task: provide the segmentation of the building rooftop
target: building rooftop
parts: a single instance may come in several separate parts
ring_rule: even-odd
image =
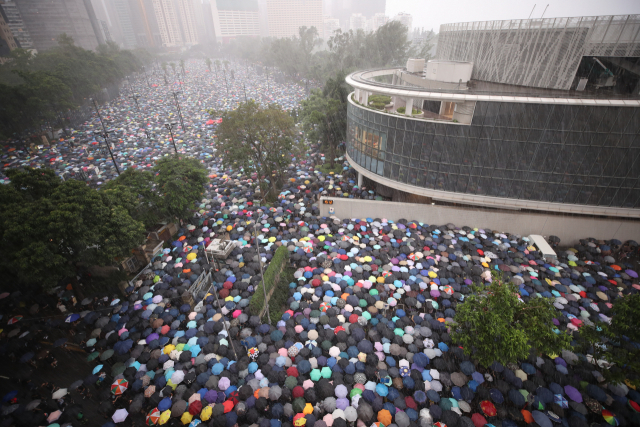
[[[431,97],[427,94],[439,93],[449,94],[488,96],[515,97],[562,99],[624,100],[640,100],[640,94],[625,94],[617,93],[607,88],[602,88],[597,90],[588,88],[582,91],[538,88],[482,81],[472,79],[466,84],[459,85],[448,83],[439,84],[439,82],[424,79],[425,83],[424,87],[405,82],[401,85],[391,83],[394,72],[409,73],[403,67],[364,70],[355,72],[348,77],[355,82],[378,87],[385,93],[384,89],[398,90],[416,92],[416,96]],[[408,73],[414,76],[420,76],[419,74]]]

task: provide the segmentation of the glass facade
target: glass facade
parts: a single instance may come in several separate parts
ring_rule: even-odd
[[[347,153],[354,161],[371,172],[402,183],[436,190],[526,200],[612,207],[640,208],[640,108],[489,102],[477,102],[471,125],[464,125],[416,120],[376,112],[348,103]]]

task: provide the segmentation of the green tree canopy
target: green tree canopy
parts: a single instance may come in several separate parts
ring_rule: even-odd
[[[294,130],[293,120],[289,114],[273,103],[266,107],[262,107],[253,100],[240,104],[237,109],[232,111],[209,111],[213,116],[222,118],[222,122],[218,127],[218,152],[225,166],[257,174],[261,182],[265,178],[275,182],[272,178],[281,176],[281,171],[289,164],[290,158],[287,154],[292,151]]]
[[[491,285],[484,287],[473,287],[474,293],[466,298],[457,308],[451,335],[453,342],[461,346],[466,354],[470,355],[487,368],[495,361],[505,364],[527,358],[532,350],[538,353],[556,354],[570,346],[570,339],[569,335],[556,329],[553,320],[557,315],[551,300],[544,298],[533,298],[526,302],[520,300],[517,286],[510,282],[506,282],[499,276],[494,276]]]
[[[335,150],[339,143],[345,140],[346,136],[346,121],[347,99],[349,91],[344,81],[344,73],[338,73],[335,77],[328,80],[325,85],[322,91],[318,90],[313,90],[309,98],[301,102],[302,106],[301,117],[305,131],[310,139],[314,141],[321,141],[329,150],[329,155],[330,167],[333,169],[336,155]]]
[[[194,203],[202,198],[204,187],[208,180],[206,170],[200,161],[192,157],[176,156],[166,156],[159,160],[153,170],[157,174],[154,179],[159,199],[158,206],[161,217],[168,219],[186,219],[192,214]]]
[[[75,180],[61,181],[52,171],[40,169],[8,170],[7,175],[11,180],[10,185],[0,186],[0,198],[3,202],[0,218],[0,239],[4,248],[9,248],[0,259],[3,271],[8,271],[23,284],[35,284],[47,287],[53,286],[63,277],[75,274],[77,264],[81,262],[90,264],[107,265],[117,258],[127,256],[130,250],[144,241],[144,225],[130,217],[126,209],[116,203],[105,194],[89,187],[83,182]]]
[[[155,190],[154,174],[148,171],[144,171],[132,168],[129,168],[123,172],[115,179],[107,183],[105,187],[105,192],[111,191],[115,200],[120,200],[119,204],[126,208],[131,216],[135,220],[143,222],[146,228],[150,228],[162,220],[159,206],[163,202]]]
[[[638,326],[640,322],[640,294],[634,294],[615,299],[610,313],[611,323],[598,322],[593,325],[584,325],[580,330],[580,337],[579,342],[583,352],[591,355],[595,361],[603,361],[609,366],[602,371],[604,378],[614,383],[620,383],[627,380],[636,387],[640,386],[640,330]]]

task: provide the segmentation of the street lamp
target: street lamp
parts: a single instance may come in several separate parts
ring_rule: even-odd
[[[178,112],[180,118],[181,126],[184,133],[185,129],[185,128],[182,115],[181,112],[180,106],[177,95],[183,93],[179,91],[173,91],[175,92],[170,92],[173,94],[176,104]]]
[[[177,149],[172,131],[174,126],[178,124],[175,122],[166,122],[165,125],[166,128],[170,131],[171,139],[172,142],[174,147],[175,153],[178,154]]]
[[[118,175],[120,175],[120,171],[117,163],[114,157],[110,146],[108,142],[108,132],[105,127],[104,122],[100,114],[100,113],[96,100],[90,97],[90,101],[92,101],[94,105],[97,114],[100,120],[103,130],[103,132],[98,134],[103,136],[105,143],[106,144],[111,157],[117,171]]]
[[[264,296],[264,303],[266,306],[266,310],[268,318],[269,324],[271,324],[271,321],[269,309],[269,305],[266,292],[266,286],[265,288],[263,269],[261,257],[258,240],[257,230],[257,226],[258,218],[254,222],[254,239],[258,256],[260,267]]]

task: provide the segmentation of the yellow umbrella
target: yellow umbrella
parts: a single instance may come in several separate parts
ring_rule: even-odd
[[[175,346],[171,344],[168,345],[163,348],[163,353],[168,355],[169,354],[175,349]]]
[[[211,418],[212,412],[212,408],[211,406],[207,406],[203,408],[201,412],[200,417],[202,421],[207,421]]]
[[[158,423],[160,425],[166,424],[170,418],[171,414],[171,411],[169,410],[165,410],[160,416]]]
[[[190,423],[192,421],[193,417],[189,412],[185,412],[181,417],[181,421],[186,425]]]

